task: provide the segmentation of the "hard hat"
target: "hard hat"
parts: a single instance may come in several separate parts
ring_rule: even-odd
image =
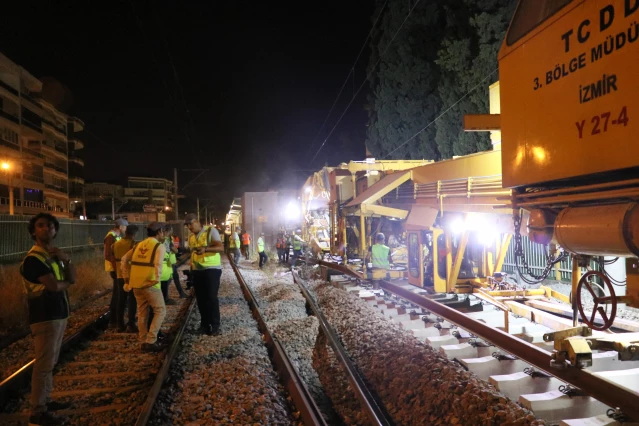
[[[382,233],[378,233],[376,236],[376,241],[380,241],[385,240],[385,235]]]

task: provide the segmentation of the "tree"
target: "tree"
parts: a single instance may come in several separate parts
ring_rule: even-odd
[[[497,79],[497,54],[517,0],[450,0],[438,2],[390,0],[378,27],[374,30],[370,45],[369,80],[372,92],[369,96],[369,122],[367,134],[367,147],[377,157],[431,159],[449,158],[454,155],[463,155],[491,148],[488,133],[465,133],[462,128],[463,114],[488,113],[488,86]],[[414,8],[396,37],[392,39],[410,11],[409,4]],[[374,16],[379,15],[382,4],[380,0]],[[408,143],[403,143],[416,134],[415,138]]]
[[[368,102],[373,106],[369,111],[369,124],[367,134],[367,148],[377,157],[438,159],[440,154],[434,141],[435,128],[428,129],[411,142],[400,147],[402,143],[418,132],[425,124],[433,119],[439,111],[441,104],[437,88],[440,77],[439,68],[435,61],[445,26],[441,19],[443,10],[438,2],[409,2],[402,0],[390,0],[378,27],[374,31],[370,42],[371,52],[368,69],[369,81],[372,91]],[[381,6],[379,1],[375,16],[380,13]]]
[[[436,139],[438,148],[444,158],[448,158],[454,155],[464,155],[489,149],[491,146],[488,132],[464,132],[462,126],[462,118],[464,114],[489,113],[488,85],[498,80],[497,63],[497,55],[517,0],[463,0],[463,8],[447,8],[448,23],[457,28],[444,39],[436,61],[440,68],[443,77],[439,86],[439,93],[445,111],[450,108],[437,122]]]

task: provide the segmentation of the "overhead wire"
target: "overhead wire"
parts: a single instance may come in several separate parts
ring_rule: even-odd
[[[168,42],[164,34],[161,34],[167,56],[171,67],[173,78],[178,89],[183,106],[186,113],[187,119],[194,137],[190,140],[192,144],[194,151],[198,151],[197,138],[197,132],[184,92],[183,87],[172,56]],[[153,13],[157,24],[165,31],[166,30],[163,24],[160,20],[155,10]],[[202,168],[197,153],[194,152],[196,162],[200,168]]]
[[[194,130],[194,126],[188,108],[175,66],[166,41],[166,38],[162,35],[170,65],[172,70],[173,79],[180,92],[181,98],[189,123]],[[137,25],[144,38],[153,61],[158,68],[160,68],[159,62],[154,51],[151,47],[150,39],[142,24],[142,23],[137,13],[133,0],[129,0],[130,5]],[[188,132],[188,126],[186,126],[182,129],[186,140],[190,143],[194,159],[200,168],[202,168],[197,153],[197,148],[195,143]],[[170,103],[176,113],[177,112],[176,107],[177,103],[163,75],[159,74],[168,94]]]
[[[378,59],[369,72],[364,80],[355,93],[337,121],[315,154],[309,165],[312,164],[315,159],[326,143],[330,138],[332,134],[337,127],[357,96],[381,61],[388,49],[404,26],[421,0],[417,0],[411,9],[409,4],[409,12],[380,55]]]
[[[309,147],[307,154],[307,158],[315,144],[316,141],[324,128],[344,90],[352,74],[353,92],[353,96],[355,96],[355,73],[354,71],[358,61],[366,46],[377,24],[383,13],[388,2],[388,0],[386,0],[382,6],[378,15],[361,47],[359,52],[344,81],[324,121]]]
[[[487,75],[477,84],[472,88],[465,94],[441,113],[435,118],[427,124],[421,129],[405,141],[394,149],[385,155],[382,159],[388,158],[390,155],[407,144],[428,128],[463,100],[487,80],[491,76],[499,70],[496,68]]]

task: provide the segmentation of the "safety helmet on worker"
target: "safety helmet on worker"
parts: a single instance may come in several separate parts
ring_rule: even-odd
[[[385,235],[382,233],[377,233],[376,236],[375,241],[378,242],[382,242],[382,244],[385,240]]]

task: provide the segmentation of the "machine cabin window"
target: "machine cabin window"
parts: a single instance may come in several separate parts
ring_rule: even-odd
[[[550,17],[556,13],[574,0],[520,0],[507,35],[506,41],[509,46],[515,43]]]
[[[420,277],[420,272],[419,268],[420,266],[419,257],[421,254],[419,249],[418,234],[416,233],[410,233],[409,236],[409,272],[412,277]]]

